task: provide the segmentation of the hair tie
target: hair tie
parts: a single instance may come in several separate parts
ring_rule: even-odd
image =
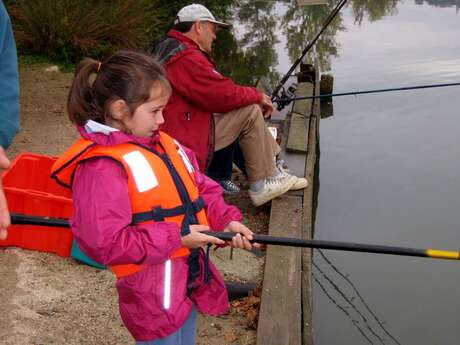
[[[98,62],[97,70],[96,73],[99,73],[102,63],[100,62]]]

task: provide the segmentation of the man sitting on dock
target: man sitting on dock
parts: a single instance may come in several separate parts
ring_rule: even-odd
[[[173,93],[164,111],[165,123],[162,129],[196,152],[200,168],[204,171],[214,152],[223,148],[238,140],[244,156],[249,183],[249,195],[253,204],[259,206],[293,189],[304,189],[308,184],[307,180],[292,175],[277,166],[275,157],[279,154],[280,148],[266,126],[264,119],[270,116],[274,108],[269,96],[252,87],[241,86],[218,72],[211,57],[212,44],[216,37],[216,31],[220,28],[227,28],[229,24],[217,21],[211,12],[203,5],[194,4],[183,7],[177,14],[173,27],[164,38],[154,44],[151,51],[165,66],[168,78],[173,88]]]

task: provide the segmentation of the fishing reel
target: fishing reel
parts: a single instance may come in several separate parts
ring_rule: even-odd
[[[292,102],[293,98],[295,98],[297,89],[297,84],[293,82],[286,90],[283,86],[281,93],[279,97],[278,96],[272,101],[276,103],[277,103],[277,110],[280,111],[282,110]]]

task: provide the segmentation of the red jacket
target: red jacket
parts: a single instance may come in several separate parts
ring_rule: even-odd
[[[204,170],[214,152],[214,133],[212,113],[224,113],[252,104],[261,103],[262,95],[256,88],[237,85],[229,78],[225,77],[216,71],[214,62],[209,55],[202,51],[195,42],[176,30],[168,31],[168,37],[174,38],[183,45],[184,49],[169,59],[165,66],[168,78],[173,88],[173,93],[164,111],[165,121],[162,130],[178,140],[184,145],[194,150],[196,154],[200,169]]]

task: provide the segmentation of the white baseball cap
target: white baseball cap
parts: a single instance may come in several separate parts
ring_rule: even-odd
[[[211,12],[204,6],[200,4],[192,4],[182,8],[177,14],[176,18],[173,23],[176,24],[183,22],[187,22],[206,21],[214,23],[219,26],[224,28],[232,25],[223,22],[217,21]]]

